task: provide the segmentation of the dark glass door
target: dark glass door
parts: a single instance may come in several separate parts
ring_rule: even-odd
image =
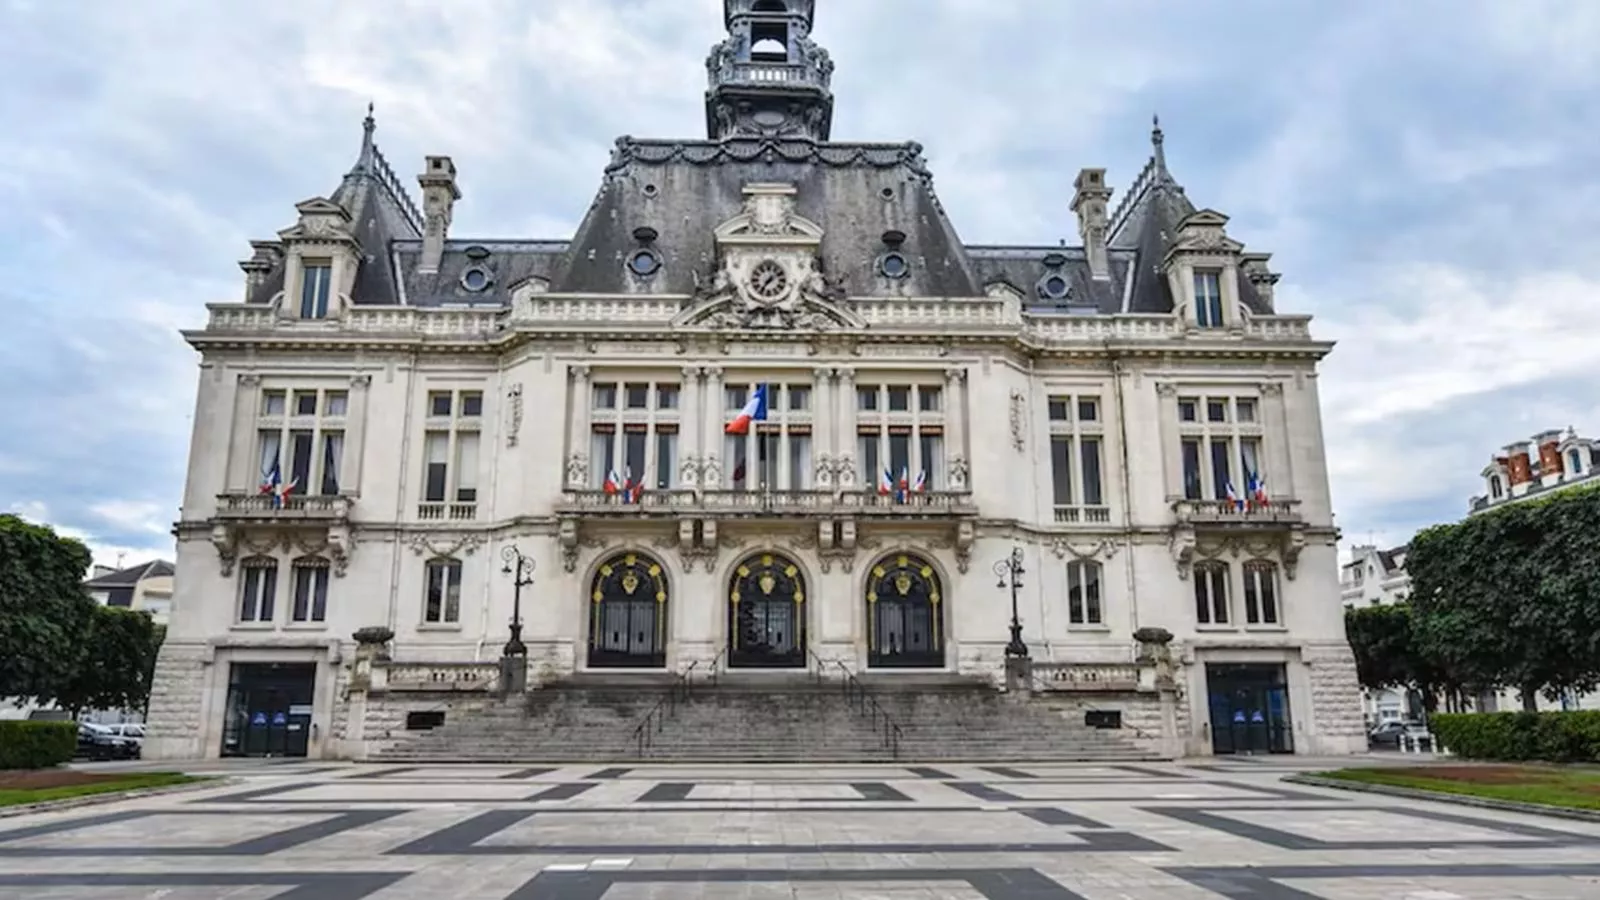
[[[1285,667],[1281,664],[1207,664],[1206,669],[1213,753],[1221,754],[1293,753],[1293,733]]]
[[[607,562],[598,570],[593,588],[588,665],[594,668],[660,668],[666,666],[667,620],[667,586],[661,566],[652,559],[635,553],[628,553]]]
[[[940,603],[942,599],[937,574],[925,561],[908,555],[901,555],[875,566],[869,577],[866,599],[869,651],[868,666],[883,668],[941,668],[945,665]]]
[[[308,755],[316,674],[316,663],[236,663],[231,666],[221,752],[223,756],[304,757]]]
[[[747,668],[803,668],[806,664],[805,622],[804,611],[805,594],[803,581],[795,564],[780,556],[765,554],[739,566],[733,578],[728,599],[729,666]]]

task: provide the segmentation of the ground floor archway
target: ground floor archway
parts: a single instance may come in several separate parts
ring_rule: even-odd
[[[945,637],[942,586],[937,572],[927,560],[914,554],[900,553],[881,560],[868,573],[865,596],[869,668],[942,668],[945,664]]]
[[[748,558],[736,567],[730,579],[728,598],[728,665],[734,668],[802,668],[806,666],[806,586],[804,577],[795,561],[777,553],[761,553]]]

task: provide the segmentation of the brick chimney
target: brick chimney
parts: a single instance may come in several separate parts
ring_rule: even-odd
[[[1533,480],[1530,455],[1527,445],[1513,444],[1506,447],[1504,451],[1510,492],[1514,496],[1523,493],[1529,483]]]
[[[1074,182],[1076,190],[1071,206],[1072,211],[1077,214],[1080,234],[1088,261],[1092,279],[1107,280],[1110,276],[1106,242],[1108,229],[1107,206],[1113,192],[1105,185],[1105,170],[1100,168],[1086,168],[1081,170]]]
[[[425,160],[425,171],[417,177],[423,192],[424,227],[422,255],[418,267],[418,272],[432,274],[438,271],[453,212],[453,203],[462,197],[456,182],[456,168],[449,156],[427,156]]]
[[[1533,440],[1538,449],[1540,464],[1540,484],[1546,487],[1552,486],[1561,482],[1564,472],[1564,460],[1559,448],[1562,436],[1561,430],[1549,430],[1536,435]]]

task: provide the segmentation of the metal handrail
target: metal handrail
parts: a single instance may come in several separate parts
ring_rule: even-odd
[[[655,735],[660,733],[668,716],[675,714],[679,701],[687,702],[691,689],[691,677],[699,661],[694,661],[681,672],[675,675],[667,692],[647,713],[633,731],[631,736],[641,758],[647,747],[653,746]]]
[[[720,666],[728,652],[729,648],[728,645],[724,645],[711,660],[708,667],[708,679],[714,687],[719,681],[721,673]]]
[[[891,758],[898,759],[900,741],[903,736],[903,729],[875,699],[850,669],[838,660],[825,661],[808,647],[807,652],[817,665],[812,672],[818,684],[825,680],[825,671],[830,664],[844,674],[841,683],[847,702],[852,702],[858,715],[869,716],[874,730],[878,732],[880,719],[882,723],[882,744],[890,750]]]

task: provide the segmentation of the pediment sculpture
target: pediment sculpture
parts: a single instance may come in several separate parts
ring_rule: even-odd
[[[725,329],[827,331],[841,329],[864,329],[867,323],[841,303],[847,295],[841,284],[831,282],[820,272],[814,257],[782,252],[768,253],[753,252],[732,254],[703,282],[697,273],[698,288],[690,304],[674,321],[674,326],[695,326]]]

